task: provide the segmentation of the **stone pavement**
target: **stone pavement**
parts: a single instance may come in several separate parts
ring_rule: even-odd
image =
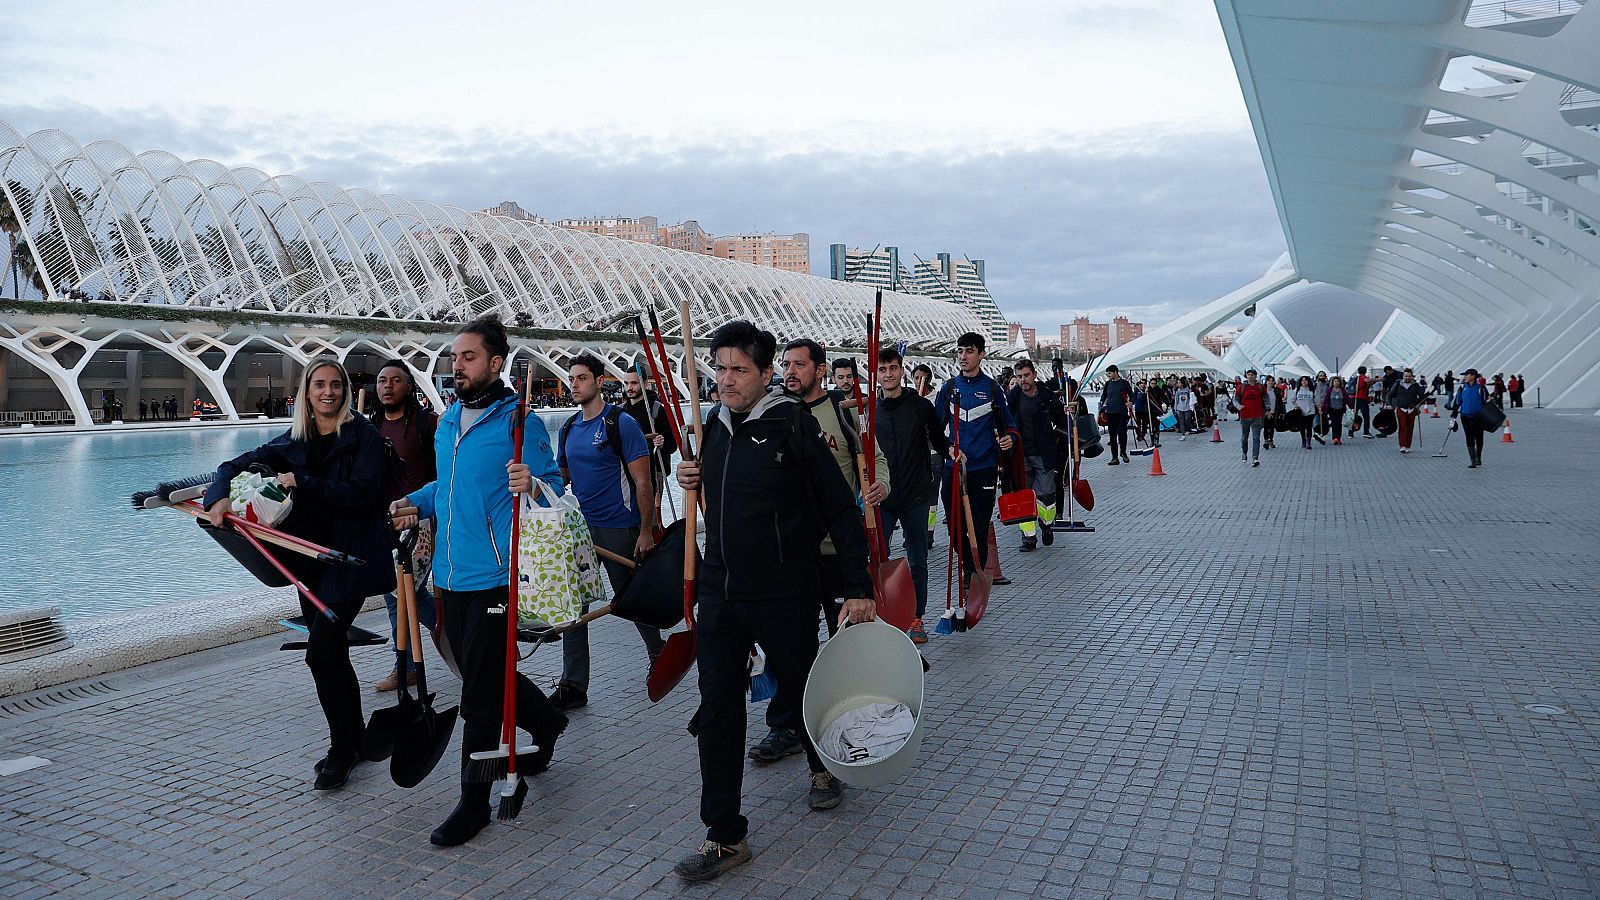
[[[266,638],[100,678],[32,705],[0,704],[2,755],[38,754],[52,765],[0,778],[0,896],[632,896],[1113,896],[1576,897],[1600,895],[1600,611],[1594,513],[1600,498],[1593,471],[1600,419],[1530,410],[1513,415],[1516,444],[1489,443],[1484,471],[1469,471],[1458,435],[1446,460],[1429,458],[1444,433],[1429,419],[1420,452],[1403,458],[1388,439],[1304,452],[1290,436],[1254,471],[1239,464],[1236,444],[1167,439],[1164,478],[1147,478],[1148,460],[1115,469],[1089,462],[1098,533],[1060,536],[1055,547],[1019,556],[1014,533],[1002,538],[1007,575],[982,629],[930,642],[928,726],[918,767],[892,790],[851,791],[838,811],[809,813],[800,757],[748,773],[746,788],[755,861],[711,886],[681,886],[670,864],[700,840],[694,746],[684,727],[695,704],[691,682],[654,707],[643,696],[644,661],[632,627],[615,622],[595,626],[597,683],[515,825],[493,824],[467,848],[439,851],[425,837],[455,802],[454,752],[419,789],[399,791],[380,766],[361,767],[347,790],[322,795],[308,789],[324,733],[301,663]],[[560,655],[546,647],[522,665],[540,681],[553,681]],[[367,683],[390,665],[381,649],[354,652]],[[935,593],[942,605],[943,556],[934,557]],[[437,679],[446,701],[456,688],[447,674]]]

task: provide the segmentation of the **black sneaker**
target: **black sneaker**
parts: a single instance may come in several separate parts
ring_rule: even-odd
[[[1044,546],[1049,546],[1053,545],[1054,539],[1054,523],[1047,524],[1041,523],[1041,535]]]
[[[680,860],[674,867],[675,873],[685,880],[693,882],[706,881],[747,862],[753,857],[746,841],[733,844],[721,844],[707,839],[695,853]]]
[[[1011,579],[1002,575],[1003,576],[997,576],[991,579],[991,584],[995,586],[1004,586],[1012,583]]]
[[[773,728],[763,740],[749,749],[747,757],[759,763],[772,763],[782,758],[802,752],[803,745],[797,732],[787,729]]]
[[[569,682],[560,682],[550,696],[552,704],[559,710],[565,711],[581,708],[587,705],[587,698],[585,690]]]
[[[1252,461],[1252,468],[1259,468],[1260,464],[1259,460]]]
[[[829,772],[812,772],[811,777],[811,785],[808,795],[808,802],[811,809],[816,810],[825,810],[837,807],[842,802],[842,783]]]
[[[1018,550],[1024,553],[1036,551],[1038,543],[1037,537],[1033,536],[1024,536],[1023,540]]]
[[[346,784],[354,767],[361,759],[357,753],[342,753],[337,755],[331,754],[316,765],[317,776],[314,783],[314,789],[321,791],[334,790]]]
[[[1112,466],[1116,466],[1120,464],[1117,457],[1114,456],[1109,460],[1108,465]]]

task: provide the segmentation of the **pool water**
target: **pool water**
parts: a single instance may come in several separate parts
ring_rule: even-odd
[[[59,605],[64,619],[72,620],[262,587],[187,516],[168,510],[134,510],[129,499],[133,491],[153,489],[158,483],[213,471],[218,464],[262,443],[289,427],[286,419],[263,425],[221,425],[192,429],[0,437],[0,612],[42,605]],[[539,411],[553,439],[573,410]]]

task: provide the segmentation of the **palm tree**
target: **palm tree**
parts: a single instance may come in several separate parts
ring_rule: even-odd
[[[32,207],[32,194],[26,187],[14,180],[7,183],[5,195],[0,196],[0,230],[7,232],[10,248],[9,263],[13,286],[13,296],[20,299],[18,246],[24,246],[19,238]],[[17,205],[12,204],[10,197],[15,197]]]

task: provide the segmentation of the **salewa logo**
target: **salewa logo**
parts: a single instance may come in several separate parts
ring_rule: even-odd
[[[751,436],[751,440],[758,445],[763,444],[768,440],[766,438]]]

